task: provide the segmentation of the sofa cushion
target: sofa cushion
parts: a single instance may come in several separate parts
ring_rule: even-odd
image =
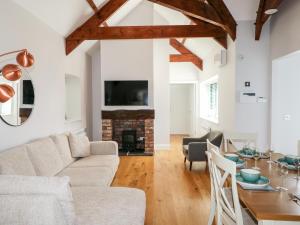
[[[72,157],[69,143],[68,136],[65,134],[61,134],[59,135],[55,135],[51,136],[52,139],[56,145],[57,149],[58,149],[64,165],[64,167],[66,167],[75,161],[76,159]]]
[[[64,167],[63,166],[63,162],[59,154],[55,144],[52,140],[51,138],[43,138],[45,139],[40,139],[27,145],[27,148],[29,156],[33,164],[35,171],[38,176],[53,176],[60,172]]]
[[[50,195],[39,195],[36,194],[32,195],[0,195],[0,224],[3,225],[55,225],[68,225],[58,200],[54,196]]]
[[[21,175],[34,176],[36,175],[34,168],[31,161],[30,160],[28,154],[26,150],[26,145],[21,145],[23,146],[16,147],[8,150],[4,152],[1,152],[0,157],[0,170],[1,174],[17,175]]]
[[[64,215],[68,225],[74,225],[76,218],[74,209],[72,193],[70,188],[69,181],[69,177],[49,177],[27,176],[5,175],[0,175],[0,195],[13,195],[11,196],[20,195],[46,195],[44,196],[54,195],[60,203]]]
[[[91,167],[81,168],[77,167],[79,168],[66,168],[57,175],[60,176],[66,176],[70,177],[70,182],[71,186],[99,186],[106,187],[110,185],[113,179],[114,175],[112,172],[111,168],[107,167]]]
[[[140,190],[132,188],[111,188],[103,189],[92,187],[72,187],[72,191],[74,199],[75,209],[77,216],[78,224],[83,225],[144,225],[145,216],[146,200],[144,192]]]
[[[71,151],[72,157],[86,157],[90,155],[90,143],[87,137],[85,136],[73,135],[75,134],[70,133],[69,138],[70,147]]]
[[[118,156],[110,155],[92,155],[78,160],[71,164],[69,167],[73,168],[74,167],[99,167],[103,166],[107,167],[111,167],[113,171],[113,173],[115,173],[118,167],[119,163],[119,158]]]

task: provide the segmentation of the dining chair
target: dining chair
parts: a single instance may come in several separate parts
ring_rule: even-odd
[[[224,144],[225,152],[229,152],[229,148],[231,151],[235,151],[237,150],[235,146],[234,147],[233,142],[244,143],[248,142],[252,144],[256,149],[257,139],[257,134],[255,133],[247,133],[229,132],[224,132]],[[232,148],[230,149],[230,146],[234,148]]]
[[[208,142],[208,151],[207,153],[209,165],[209,169],[211,180],[211,209],[209,218],[208,225],[212,225],[215,214],[216,216],[217,225],[255,225],[256,223],[250,216],[245,209],[241,208],[238,195],[236,180],[236,164],[233,162],[223,157],[219,152],[217,147]],[[231,178],[231,183],[230,187],[224,187],[227,183],[227,178]]]

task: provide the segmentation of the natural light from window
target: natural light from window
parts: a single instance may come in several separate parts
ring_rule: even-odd
[[[215,76],[211,78],[200,83],[200,117],[206,120],[208,120],[215,123],[218,123],[218,105],[219,101],[218,88],[218,76]]]

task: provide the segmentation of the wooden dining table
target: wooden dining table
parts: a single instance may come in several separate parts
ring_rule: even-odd
[[[257,165],[260,169],[262,175],[268,177],[270,180],[270,185],[275,188],[281,185],[289,189],[286,191],[264,191],[244,190],[238,184],[238,189],[240,201],[242,202],[252,215],[258,222],[259,225],[300,225],[300,200],[298,203],[294,201],[289,197],[289,193],[300,194],[300,180],[293,178],[297,175],[296,171],[289,170],[289,174],[284,176],[283,184],[282,181],[283,178],[281,172],[280,174],[280,169],[276,163],[269,164],[267,159],[261,159],[257,161]],[[247,159],[245,168],[250,168],[254,166],[255,163],[253,159]]]

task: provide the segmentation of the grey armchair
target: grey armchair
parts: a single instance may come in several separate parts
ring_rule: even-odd
[[[207,139],[213,144],[219,147],[220,147],[221,143],[222,143],[223,135],[221,132],[217,131],[211,131],[202,137],[198,138],[193,138],[187,137],[189,138],[183,138],[183,152],[185,159],[184,157],[184,162],[185,164],[187,159],[190,163],[190,169],[191,171],[192,167],[193,162],[198,161],[207,161],[206,155],[205,153],[207,150]]]

